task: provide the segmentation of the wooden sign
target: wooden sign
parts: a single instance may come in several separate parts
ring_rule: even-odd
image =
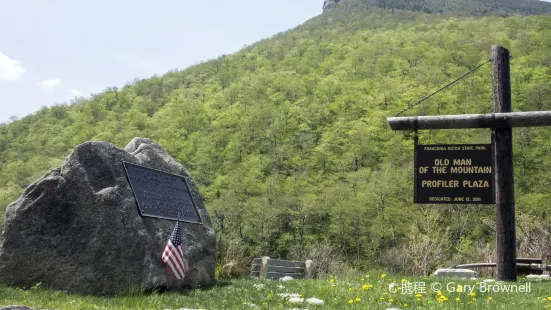
[[[463,144],[459,145],[415,145],[415,177],[414,202],[421,204],[495,204],[494,168],[491,144]]]
[[[496,257],[497,279],[505,281],[517,281],[516,258],[516,245],[514,183],[513,164],[512,127],[551,126],[551,111],[539,111],[533,112],[511,113],[512,108],[511,103],[510,54],[508,50],[500,46],[492,46],[492,55],[490,59],[493,64],[493,94],[494,101],[492,114],[464,115],[397,117],[387,119],[392,129],[397,130],[418,130],[476,128],[492,128],[492,150],[488,151],[488,144],[485,150],[476,150],[487,152],[493,152],[493,164],[487,160],[488,154],[483,155],[484,159],[479,162],[475,157],[463,157],[471,160],[469,166],[491,167],[491,177],[487,179],[489,185],[495,193],[492,197],[496,205]],[[442,187],[440,191],[432,189],[426,194],[422,181],[439,181],[430,185],[449,184],[442,181],[459,179],[443,178],[442,175],[451,174],[452,166],[467,166],[465,165],[454,165],[453,158],[448,165],[441,161],[436,164],[436,159],[442,159],[431,154],[439,149],[431,150],[423,148],[428,146],[418,146],[416,139],[415,175],[415,202],[420,203],[430,197],[442,197],[446,200],[456,200],[449,194],[441,194],[450,188]],[[470,198],[468,203],[490,203],[490,199],[483,199],[490,192],[483,181],[482,187],[475,187],[482,192],[476,196],[468,194],[456,197]],[[488,175],[487,170],[474,168],[472,173],[476,173],[478,178],[469,180],[484,180]],[[471,193],[475,188],[467,186],[463,190],[467,193]],[[447,167],[445,173],[438,173],[443,167]],[[474,197],[480,197],[480,202],[472,201]],[[458,181],[457,188],[463,183]],[[418,170],[421,166],[423,174]],[[429,171],[435,175],[429,176]],[[428,96],[419,101],[424,101]]]

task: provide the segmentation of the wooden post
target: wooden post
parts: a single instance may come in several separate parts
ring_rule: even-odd
[[[498,280],[516,281],[517,277],[516,266],[516,245],[515,222],[514,189],[512,139],[512,128],[495,128],[493,131],[493,138],[496,196],[496,234],[497,276]],[[511,112],[511,90],[509,56],[509,51],[503,47],[497,46],[492,46],[493,75],[494,113],[506,113]]]
[[[305,262],[304,275],[304,279],[311,279],[312,277],[312,267],[313,261],[311,260],[306,260]]]
[[[262,256],[262,260],[260,272],[260,277],[266,278],[267,277],[268,265],[268,261],[270,258],[266,256],[264,256],[263,258]]]

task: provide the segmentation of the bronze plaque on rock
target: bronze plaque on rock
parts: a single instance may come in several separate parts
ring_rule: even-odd
[[[129,163],[123,162],[127,176],[129,182],[138,206],[139,214],[143,217],[153,217],[193,223],[202,223],[198,210],[190,192],[189,187],[184,177]]]

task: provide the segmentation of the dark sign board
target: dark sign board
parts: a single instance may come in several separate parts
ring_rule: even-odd
[[[129,182],[138,206],[140,216],[154,217],[194,223],[202,223],[195,203],[192,197],[186,181],[184,177],[129,163],[123,162]]]
[[[495,204],[494,168],[491,144],[463,144],[461,145],[416,145],[415,152],[415,175],[414,202],[421,204]]]

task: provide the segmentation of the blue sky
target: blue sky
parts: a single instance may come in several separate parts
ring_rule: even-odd
[[[157,74],[161,75],[171,69],[184,69],[203,60],[213,59],[222,54],[231,54],[244,46],[292,28],[321,13],[323,0],[244,0],[240,1],[214,0],[179,1],[173,0],[146,1],[142,0],[18,0],[0,2],[0,122],[6,121],[12,116],[25,116],[45,106],[68,101],[75,96],[87,96],[91,93],[97,93],[109,86],[120,87],[136,78],[144,78]]]

